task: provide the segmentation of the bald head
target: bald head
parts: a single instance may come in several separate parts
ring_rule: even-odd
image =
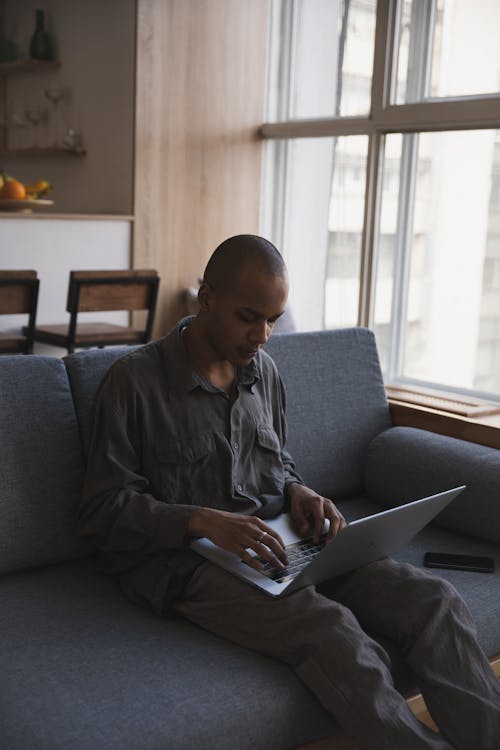
[[[273,244],[261,237],[253,235],[239,235],[225,240],[214,252],[207,265],[198,296],[200,308],[198,314],[189,325],[186,335],[192,358],[205,361],[205,370],[209,364],[226,367],[230,364],[230,383],[234,377],[234,367],[248,365],[269,337],[276,322],[284,312],[288,295],[288,281],[286,267],[280,254]]]
[[[232,287],[244,269],[250,266],[255,270],[266,275],[286,279],[287,275],[286,267],[282,256],[273,244],[260,236],[244,234],[235,236],[226,240],[218,246],[212,255],[206,267],[203,280],[219,293],[223,293]]]

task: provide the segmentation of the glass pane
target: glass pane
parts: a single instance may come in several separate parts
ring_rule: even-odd
[[[383,371],[387,373],[390,369],[391,336],[393,332],[394,303],[394,279],[397,274],[396,261],[396,242],[398,229],[401,165],[401,155],[403,138],[401,134],[386,135],[381,188],[381,205],[377,243],[377,268],[375,288],[374,329],[376,336],[379,355]]]
[[[368,141],[366,136],[348,136],[335,139],[334,146],[333,171],[328,226],[328,243],[325,284],[325,300],[324,323],[326,328],[343,327],[357,325],[358,313],[362,231],[363,227]]]
[[[273,239],[284,254],[290,274],[290,293],[289,306],[298,330],[307,330],[356,325],[358,315],[359,281],[368,139],[365,135],[335,138],[306,138],[267,143],[266,191],[265,202],[273,208],[265,214],[265,233]],[[275,189],[280,183],[276,172],[281,173],[283,181],[281,189]]]
[[[430,98],[439,98],[488,94],[500,92],[500,2],[495,0],[403,0],[401,7],[397,77],[395,103],[415,102]]]
[[[269,88],[267,121],[275,121],[291,119],[367,115],[370,110],[371,84],[375,32],[376,0],[294,0],[273,0],[272,7],[269,64]]]
[[[386,355],[389,377],[398,376],[441,385],[500,395],[500,130],[410,134],[403,136],[387,136],[385,149],[380,244],[382,249],[377,276],[377,296],[375,308],[375,328],[383,342],[394,342]]]

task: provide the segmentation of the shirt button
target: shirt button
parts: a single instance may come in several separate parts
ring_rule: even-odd
[[[237,451],[239,448],[239,444],[238,442],[234,442],[233,445],[234,450]]]
[[[238,484],[237,486],[237,490],[240,492],[242,492],[243,489],[243,485],[242,484]]]

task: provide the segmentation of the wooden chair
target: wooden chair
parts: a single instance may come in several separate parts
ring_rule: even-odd
[[[66,348],[70,355],[76,348],[101,347],[113,345],[129,345],[146,343],[151,338],[156,306],[159,282],[159,278],[156,270],[121,270],[117,271],[70,271],[67,305],[67,310],[70,314],[70,324],[41,325],[35,328],[33,340]],[[84,312],[121,311],[130,311],[147,310],[145,327],[122,326],[105,322],[78,322],[78,314]]]
[[[38,301],[39,281],[36,270],[0,270],[0,315],[29,314],[28,325],[23,328],[22,335],[11,332],[0,332],[0,354],[31,354],[33,349],[33,337]]]

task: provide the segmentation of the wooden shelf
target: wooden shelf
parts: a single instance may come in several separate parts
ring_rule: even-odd
[[[134,215],[128,214],[92,214],[70,213],[58,213],[54,210],[50,209],[42,211],[34,211],[30,213],[16,212],[12,211],[8,212],[0,212],[0,223],[5,221],[22,219],[23,221],[40,220],[57,221],[61,220],[68,221],[104,221],[133,223],[135,219]]]
[[[83,149],[68,149],[47,147],[49,148],[33,148],[11,149],[0,149],[0,157],[6,157],[10,156],[31,158],[36,157],[59,157],[63,156],[80,157],[84,156],[87,152]]]
[[[58,69],[61,65],[60,61],[49,61],[26,59],[22,59],[12,62],[0,63],[0,76],[8,76],[28,73],[45,72]]]

